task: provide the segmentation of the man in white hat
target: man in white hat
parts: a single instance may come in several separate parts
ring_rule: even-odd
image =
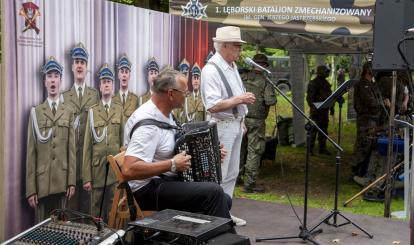
[[[240,152],[242,136],[245,131],[244,118],[247,113],[247,104],[252,104],[256,101],[254,94],[246,91],[239,74],[235,61],[239,59],[241,51],[241,47],[244,42],[241,38],[240,28],[233,26],[226,26],[217,29],[215,38],[213,39],[216,52],[209,60],[202,70],[201,77],[202,82],[200,90],[205,108],[211,115],[211,120],[216,121],[218,129],[219,141],[224,144],[224,147],[228,152],[222,164],[222,186],[225,193],[232,197],[239,171],[240,157]],[[247,224],[245,220],[232,216],[233,221],[239,226]]]

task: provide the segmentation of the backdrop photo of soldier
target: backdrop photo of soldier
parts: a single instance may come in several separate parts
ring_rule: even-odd
[[[26,143],[28,136],[27,128],[31,108],[46,100],[47,94],[39,68],[45,64],[48,57],[52,56],[63,66],[59,93],[74,89],[75,73],[72,68],[74,60],[70,51],[81,42],[88,55],[85,72],[84,86],[99,90],[99,79],[97,79],[97,72],[102,64],[106,62],[112,67],[116,68],[121,57],[126,54],[130,64],[128,90],[138,96],[145,94],[148,90],[146,78],[148,59],[154,56],[161,68],[168,64],[176,67],[185,53],[189,54],[191,64],[202,64],[207,53],[212,49],[211,38],[215,30],[210,28],[208,23],[183,18],[163,13],[107,1],[93,0],[89,1],[79,0],[46,1],[36,0],[30,2],[22,0],[6,1],[3,6],[5,22],[9,23],[2,32],[10,38],[4,40],[3,59],[5,66],[5,80],[4,89],[6,96],[2,105],[8,117],[4,119],[4,129],[3,145],[4,159],[8,159],[4,164],[3,195],[8,198],[4,203],[4,217],[0,222],[0,226],[4,227],[5,238],[9,238],[34,224],[34,214],[26,199]],[[114,74],[114,94],[119,91],[121,85],[118,81],[118,74]],[[197,40],[193,45],[189,45],[193,40]],[[73,94],[78,98],[78,90]]]

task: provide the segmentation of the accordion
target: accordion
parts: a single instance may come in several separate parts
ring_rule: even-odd
[[[177,135],[176,139],[175,152],[177,153],[185,151],[192,156],[191,161],[191,168],[184,172],[179,172],[178,175],[181,181],[188,182],[215,182],[220,184],[222,176],[221,175],[221,157],[216,122],[203,121],[202,122],[198,122],[183,124],[181,132]]]

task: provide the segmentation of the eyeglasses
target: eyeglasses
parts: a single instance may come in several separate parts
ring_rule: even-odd
[[[171,88],[172,90],[180,92],[186,97],[189,96],[190,92],[189,91],[185,91],[174,88]]]

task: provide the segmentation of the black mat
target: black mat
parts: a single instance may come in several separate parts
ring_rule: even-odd
[[[299,233],[299,223],[290,206],[244,199],[234,199],[233,203],[232,214],[247,221],[247,225],[243,227],[237,227],[238,234],[246,236],[250,238],[252,244],[304,244],[303,240],[299,239],[294,239],[274,241],[263,241],[259,243],[254,242],[256,237],[291,236],[297,236]],[[315,237],[315,240],[321,244],[356,245],[393,245],[393,241],[399,241],[401,245],[408,245],[410,231],[408,222],[392,220],[384,218],[344,213],[345,216],[355,222],[374,236],[372,240],[355,227],[350,224],[337,228],[324,224],[320,225],[324,232]],[[308,209],[308,227],[309,229],[320,222],[329,212],[324,209]],[[302,207],[297,207],[298,216],[302,219],[303,211]],[[338,224],[343,223],[343,219],[338,219]],[[338,238],[337,242],[333,241]]]

